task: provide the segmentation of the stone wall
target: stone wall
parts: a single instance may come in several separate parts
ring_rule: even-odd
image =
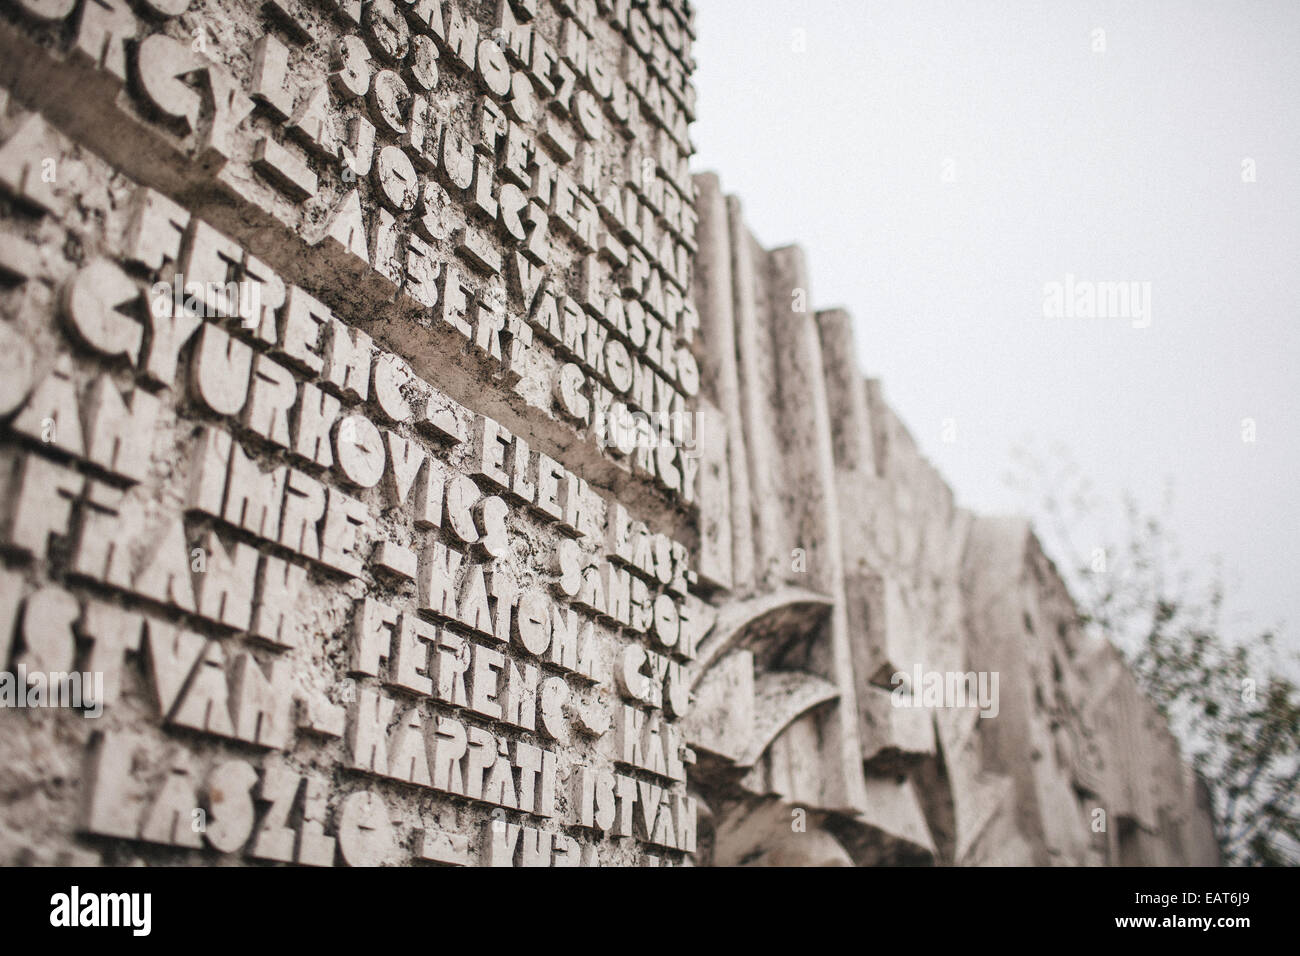
[[[587,865],[1214,862],[1204,802],[1167,732],[1113,652],[1078,634],[1069,596],[1025,525],[966,514],[856,364],[849,316],[812,310],[801,251],[761,249],[713,176],[690,176],[692,8],[684,0],[0,0],[0,704],[0,858],[7,862]],[[997,716],[970,707],[898,707],[895,676],[997,672]]]

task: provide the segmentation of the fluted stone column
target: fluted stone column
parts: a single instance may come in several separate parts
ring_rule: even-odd
[[[734,293],[734,322],[739,375],[740,407],[748,463],[751,494],[756,586],[770,585],[781,579],[780,569],[790,559],[782,527],[777,470],[780,464],[770,398],[772,375],[767,329],[759,320],[758,283],[754,258],[761,253],[744,223],[741,205],[735,197],[728,197],[727,201]]]
[[[714,401],[724,422],[729,489],[729,579],[731,587],[743,592],[752,586],[754,575],[754,541],[749,466],[741,407],[734,313],[732,255],[727,205],[716,174],[696,175],[698,226],[698,247],[695,278],[696,301],[701,317],[701,378],[710,384]]]
[[[806,549],[808,586],[832,596],[834,603],[824,648],[823,675],[837,685],[841,696],[834,717],[834,742],[842,776],[840,805],[846,808],[864,809],[865,795],[857,722],[856,691],[844,589],[844,567],[830,415],[819,333],[815,317],[808,309],[810,279],[802,249],[791,245],[768,254],[769,317],[779,398],[781,447],[786,479],[784,502],[789,528],[795,533],[794,546]]]

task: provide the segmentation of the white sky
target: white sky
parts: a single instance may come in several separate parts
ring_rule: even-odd
[[[856,319],[859,359],[968,508],[1026,514],[1033,502],[1004,483],[1014,445],[1063,443],[1101,493],[1115,499],[1126,489],[1154,507],[1168,478],[1174,486],[1173,526],[1193,571],[1222,555],[1232,627],[1284,625],[1284,643],[1300,649],[1300,263],[1300,4],[1293,2],[872,0],[698,0],[696,169],[718,171],[725,191],[740,196],[750,227],[768,248],[796,241],[809,253],[812,307],[846,306]],[[1121,318],[1044,319],[1043,286],[1069,273],[1079,280],[1151,282],[1152,314],[1148,329]],[[1241,440],[1246,417],[1256,423],[1257,441]],[[1242,163],[1255,162],[1257,182],[1243,183]],[[954,419],[956,442],[944,443],[944,419]],[[1096,29],[1104,30],[1105,53],[1093,52]]]

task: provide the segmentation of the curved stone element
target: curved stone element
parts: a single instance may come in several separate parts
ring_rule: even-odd
[[[825,817],[774,795],[737,803],[726,816],[714,822],[712,864],[722,866],[855,866],[857,862],[840,839],[827,827]]]
[[[765,657],[771,657],[797,633],[811,635],[832,609],[833,601],[829,596],[798,587],[786,587],[747,600],[727,605],[720,609],[712,628],[702,641],[696,663],[694,684],[698,684],[701,679],[722,656],[735,648],[760,646],[768,649]]]
[[[831,683],[815,676],[799,672],[770,671],[757,678],[754,689],[755,721],[748,749],[737,761],[738,766],[752,766],[778,736],[797,719],[816,707],[838,699],[838,689]]]

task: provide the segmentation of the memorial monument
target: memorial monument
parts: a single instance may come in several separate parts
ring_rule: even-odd
[[[1081,634],[1069,595],[1026,524],[965,513],[857,364],[849,316],[813,308],[801,251],[761,249],[715,176],[690,172],[694,17],[685,0],[0,0],[0,667],[0,859],[12,864],[574,865],[1212,863],[1218,858],[1204,793],[1114,650]],[[926,696],[932,680],[971,699]]]

